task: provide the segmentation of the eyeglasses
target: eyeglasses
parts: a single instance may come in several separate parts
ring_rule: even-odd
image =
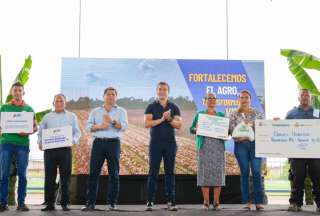
[[[209,100],[216,100],[216,98],[214,97],[207,97],[204,99]]]

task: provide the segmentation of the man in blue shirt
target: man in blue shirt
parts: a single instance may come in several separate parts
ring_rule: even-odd
[[[155,198],[157,178],[159,171],[161,161],[163,157],[164,162],[165,174],[166,192],[168,204],[168,209],[175,211],[177,210],[175,203],[175,179],[174,175],[177,146],[175,136],[175,129],[180,129],[182,124],[180,110],[174,103],[168,101],[169,85],[164,82],[160,82],[157,86],[157,100],[148,106],[145,111],[145,127],[150,129],[149,161],[148,193],[147,211],[151,211],[153,207]]]
[[[62,193],[61,200],[62,211],[68,211],[70,210],[68,206],[69,202],[69,187],[72,169],[72,151],[71,147],[61,147],[59,148],[49,148],[44,150],[45,181],[45,193],[46,207],[41,210],[44,211],[51,211],[55,210],[55,190],[57,173],[57,169],[59,169],[61,188]],[[79,127],[77,118],[75,114],[66,110],[66,97],[62,94],[55,95],[53,104],[54,106],[54,111],[49,113],[45,115],[41,123],[39,128],[38,139],[39,149],[43,151],[42,135],[43,137],[43,130],[53,128],[57,128],[67,126],[72,126],[72,139],[71,144],[78,144],[81,134]]]
[[[86,206],[81,211],[90,211],[94,210],[96,200],[99,176],[100,176],[101,169],[105,160],[107,159],[109,180],[108,187],[108,202],[110,205],[109,210],[115,210],[119,191],[119,174],[120,166],[119,168],[120,152],[120,138],[122,134],[128,127],[127,113],[125,109],[116,105],[117,97],[117,90],[112,87],[107,87],[104,92],[104,105],[95,109],[90,113],[86,128],[87,131],[92,133],[94,139],[91,152],[90,171],[88,185],[87,201]]]
[[[293,177],[293,187],[291,192],[290,205],[288,210],[296,212],[301,211],[301,207],[303,204],[304,184],[307,170],[312,181],[313,193],[317,207],[317,212],[320,212],[320,159],[298,158],[291,158],[290,161],[291,170]],[[319,110],[314,109],[311,105],[311,96],[309,90],[301,89],[299,97],[300,105],[297,107],[295,107],[287,113],[286,119],[319,119]]]

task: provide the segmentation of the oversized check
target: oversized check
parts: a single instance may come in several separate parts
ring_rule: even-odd
[[[320,120],[314,119],[297,119],[293,120],[280,120],[276,121],[270,120],[256,120],[255,124],[256,156],[261,157],[273,157],[296,158],[320,158]]]
[[[62,127],[52,128],[48,129],[44,129],[42,132],[42,146],[43,150],[57,148],[65,147],[69,147],[73,145],[72,140],[73,142],[72,135],[72,127],[70,126],[64,126]]]
[[[32,133],[33,131],[34,112],[1,112],[1,132],[4,133]]]
[[[197,135],[205,136],[220,139],[227,140],[228,138],[229,122],[229,118],[222,117],[204,114],[199,114],[198,122]]]

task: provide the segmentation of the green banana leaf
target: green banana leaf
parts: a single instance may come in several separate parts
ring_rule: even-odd
[[[24,64],[22,68],[15,79],[14,82],[19,82],[24,85],[26,84],[29,78],[29,75],[32,64],[32,60],[30,54],[25,60]],[[10,91],[6,99],[6,103],[7,103],[12,100],[12,98],[11,91]]]
[[[51,109],[49,109],[39,112],[36,113],[35,116],[37,124],[40,124],[44,116],[48,113],[52,111]]]
[[[282,55],[289,58],[293,58],[295,62],[299,64],[300,66],[304,68],[311,69],[320,70],[320,59],[312,55],[301,51],[288,49],[282,49],[281,52]]]
[[[291,72],[295,77],[300,87],[301,88],[310,90],[313,96],[313,103],[316,107],[320,107],[320,92],[312,79],[309,75],[304,69],[312,69],[320,71],[320,59],[314,56],[307,53],[296,50],[290,49],[283,49],[279,52],[284,56],[287,57],[288,65],[289,63],[289,68]]]
[[[20,71],[16,77],[14,81],[15,84],[15,82],[19,82],[24,85],[25,85],[29,79],[30,70],[32,66],[32,59],[30,55],[25,59],[25,60],[24,64]],[[45,114],[51,112],[51,109],[47,109],[47,110],[42,111],[35,114],[35,116],[37,124],[39,124],[42,120]],[[6,99],[6,103],[10,102],[12,99],[11,91],[10,91]],[[1,80],[1,75],[0,78]]]

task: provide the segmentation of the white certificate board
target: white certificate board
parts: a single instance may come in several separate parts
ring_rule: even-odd
[[[256,142],[256,157],[273,157],[296,158],[320,158],[320,120],[314,119],[297,119],[295,120],[280,120],[276,121],[270,120],[256,120],[255,126]]]
[[[33,132],[33,128],[34,114],[33,112],[1,112],[1,133],[31,133]]]
[[[220,139],[227,140],[229,135],[228,136],[229,124],[229,118],[222,117],[218,116],[203,114],[199,114],[197,131],[197,135],[205,136]]]
[[[69,147],[72,146],[72,127],[70,126],[64,126],[62,127],[52,128],[48,129],[44,129],[42,132],[42,146],[43,150],[50,149],[65,147]]]

